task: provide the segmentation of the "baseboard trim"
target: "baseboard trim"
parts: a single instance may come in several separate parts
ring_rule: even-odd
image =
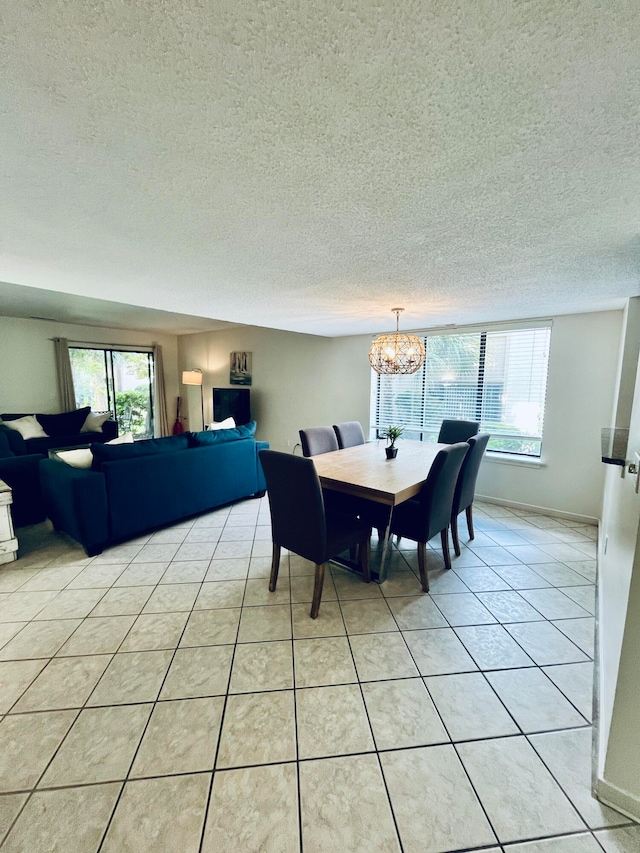
[[[599,519],[594,517],[568,512],[553,508],[544,507],[482,495],[476,494],[476,500],[492,504],[525,511],[540,513],[547,515],[581,522],[595,525],[599,523]]]
[[[640,823],[640,798],[622,789],[602,778],[597,778],[594,788],[594,792],[598,800],[610,807],[623,814],[636,822]]]

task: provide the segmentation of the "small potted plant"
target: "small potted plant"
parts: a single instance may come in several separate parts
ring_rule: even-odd
[[[380,435],[388,440],[389,444],[385,449],[387,459],[394,459],[397,455],[398,449],[395,445],[396,440],[402,435],[404,428],[399,426],[390,426]]]

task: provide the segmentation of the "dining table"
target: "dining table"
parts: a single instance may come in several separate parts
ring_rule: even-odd
[[[385,523],[382,556],[376,580],[381,584],[386,578],[388,569],[393,508],[418,494],[435,458],[439,451],[449,445],[412,440],[402,440],[398,445],[398,455],[392,459],[386,459],[384,440],[375,440],[366,443],[310,457],[314,463],[322,488],[350,495],[376,504]]]

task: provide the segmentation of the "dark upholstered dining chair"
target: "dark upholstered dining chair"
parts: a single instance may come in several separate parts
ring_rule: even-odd
[[[490,437],[486,432],[468,439],[469,451],[464,460],[458,478],[453,498],[451,518],[451,530],[455,554],[459,557],[461,553],[458,532],[458,516],[464,509],[465,513],[470,540],[474,540],[474,534],[472,510],[479,468]]]
[[[443,419],[437,441],[439,443],[450,444],[467,441],[472,436],[477,435],[479,428],[479,422],[462,420],[448,419]]]
[[[299,430],[303,456],[308,457],[322,454],[340,449],[336,432],[334,427],[324,426],[318,426]],[[355,517],[360,516],[361,506],[361,501],[355,497],[331,490],[327,490],[324,494],[325,507],[329,510],[336,511]],[[355,548],[351,548],[351,558],[355,560]]]
[[[350,421],[338,424],[334,424],[333,427],[338,443],[340,449],[365,444],[366,440],[361,424],[357,421]]]
[[[326,565],[329,559],[358,545],[358,563],[366,583],[370,581],[368,554],[371,527],[358,518],[325,508],[322,489],[312,460],[277,451],[261,450],[260,457],[266,480],[272,524],[272,561],[269,588],[272,593],[276,588],[282,547],[315,563],[315,581],[310,617],[315,620],[319,611]]]
[[[308,457],[334,451],[339,449],[338,441],[335,433],[333,427],[327,426],[318,426],[299,430],[303,456]]]
[[[439,451],[435,458],[428,475],[416,497],[402,503],[394,508],[391,523],[391,533],[417,541],[418,561],[422,590],[428,593],[429,587],[426,563],[426,544],[436,533],[441,533],[442,548],[445,568],[450,569],[451,564],[449,552],[448,533],[453,497],[460,469],[470,446],[465,442],[453,444]]]

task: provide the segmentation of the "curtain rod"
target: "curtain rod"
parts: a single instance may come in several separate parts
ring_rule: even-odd
[[[141,345],[113,343],[110,342],[100,343],[84,341],[68,340],[69,347],[81,347],[95,349],[105,349],[109,348],[126,351],[144,351],[153,349],[156,346],[160,346],[156,341],[151,344],[139,344]],[[60,335],[49,339],[54,342],[61,340]]]

